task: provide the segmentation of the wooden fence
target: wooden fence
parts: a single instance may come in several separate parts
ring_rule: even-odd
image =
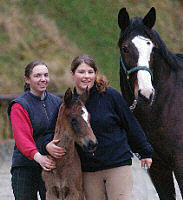
[[[6,139],[13,138],[13,137],[9,121],[7,114],[8,103],[12,100],[19,96],[19,94],[11,94],[7,95],[3,94],[0,94],[0,139]],[[62,93],[52,93],[55,94],[56,96],[60,96],[58,97],[63,98],[64,94]]]

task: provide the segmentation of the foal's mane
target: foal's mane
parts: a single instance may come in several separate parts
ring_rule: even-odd
[[[125,30],[125,31],[120,33],[120,37],[118,43],[119,48],[121,43],[129,38],[139,35],[150,38],[156,45],[156,46],[154,49],[166,62],[172,70],[176,71],[176,70],[180,69],[180,64],[179,66],[178,61],[183,61],[183,55],[181,54],[175,54],[170,51],[167,47],[165,43],[156,31],[152,29],[151,30],[143,24],[143,22],[142,18],[138,17],[137,17],[130,19],[130,23],[126,29]]]

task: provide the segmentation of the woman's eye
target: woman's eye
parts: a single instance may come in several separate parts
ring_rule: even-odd
[[[129,53],[129,51],[127,47],[126,46],[122,46],[121,49],[121,51],[125,53]]]
[[[38,74],[37,73],[34,77],[38,78],[39,77],[41,76]]]

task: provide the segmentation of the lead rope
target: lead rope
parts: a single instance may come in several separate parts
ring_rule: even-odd
[[[133,112],[135,109],[137,105],[138,102],[135,98],[131,106],[129,106],[130,110]]]

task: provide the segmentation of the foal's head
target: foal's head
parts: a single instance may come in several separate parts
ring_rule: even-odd
[[[90,125],[89,118],[90,116],[83,102],[84,101],[86,101],[88,94],[87,90],[82,96],[83,97],[73,97],[71,89],[69,87],[66,92],[64,97],[64,101],[61,107],[62,111],[62,116],[63,118],[62,123],[64,123],[67,130],[67,134],[69,134],[69,137],[72,137],[74,141],[86,151],[91,152],[95,151],[97,146],[97,140],[94,134]]]

